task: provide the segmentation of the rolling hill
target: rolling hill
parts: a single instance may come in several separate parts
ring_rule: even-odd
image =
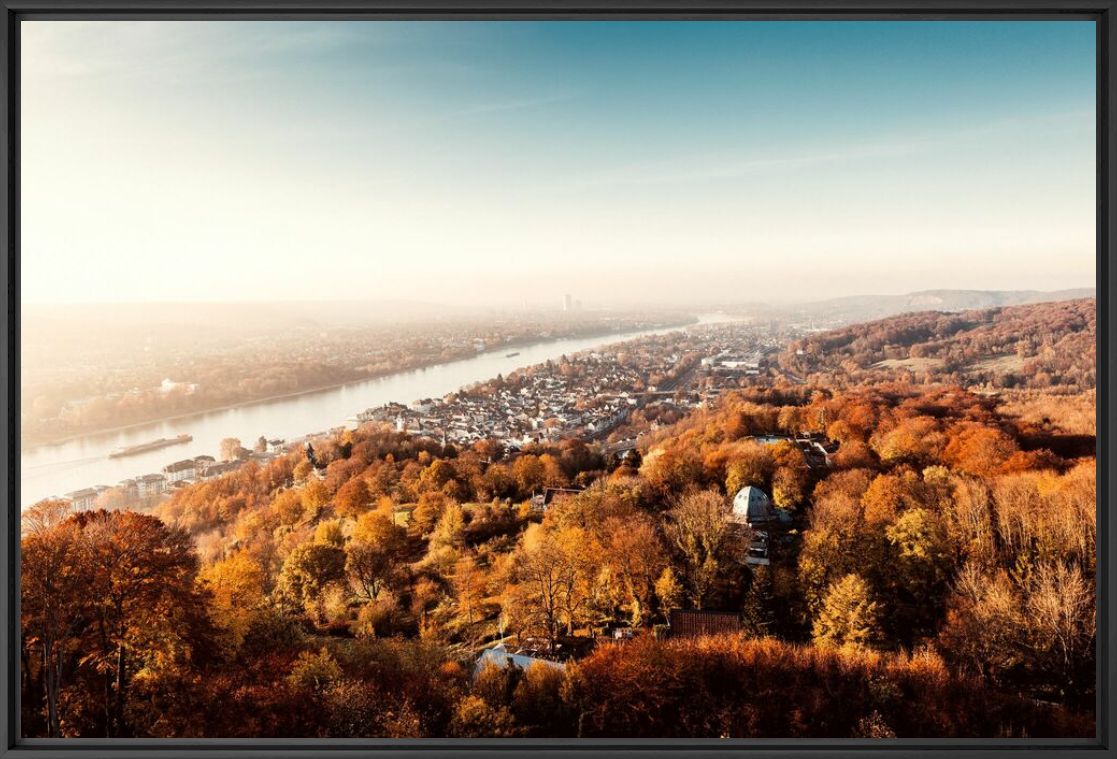
[[[926,290],[897,295],[856,295],[794,305],[780,310],[783,316],[791,316],[831,325],[856,323],[908,313],[932,310],[942,312],[953,312],[1062,301],[1095,297],[1095,288],[1078,288],[1069,290],[1049,291],[1024,290],[1010,291],[944,289]]]
[[[800,376],[844,384],[876,378],[913,378],[918,380],[951,382],[966,386],[1092,389],[1096,382],[1096,300],[1091,298],[948,313],[938,310],[901,315],[827,331],[794,342],[780,358],[781,367]]]

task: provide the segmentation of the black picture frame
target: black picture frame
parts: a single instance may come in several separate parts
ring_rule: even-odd
[[[0,441],[0,475],[4,513],[0,537],[0,574],[4,595],[0,620],[0,701],[0,758],[81,756],[90,759],[125,755],[159,757],[407,757],[411,759],[459,754],[465,756],[542,754],[549,758],[680,754],[698,759],[738,753],[761,759],[892,754],[919,758],[992,759],[1010,751],[1056,756],[1117,756],[1111,724],[1117,677],[1110,644],[1117,630],[1117,605],[1111,597],[1117,576],[1112,547],[1117,541],[1111,492],[1117,459],[1109,442],[1114,430],[1112,399],[1117,391],[1113,362],[1116,328],[1112,304],[1115,288],[1110,262],[1115,253],[1111,231],[1117,218],[1117,203],[1113,201],[1117,174],[1109,153],[1117,138],[1114,50],[1117,46],[1117,0],[593,0],[2,0],[0,101],[4,182],[0,190],[0,222],[6,251],[0,262],[4,301],[0,346],[4,367],[0,381],[0,408],[8,426]],[[1097,26],[1097,204],[1098,414],[1097,459],[1099,467],[1097,609],[1097,733],[1094,739],[872,739],[733,739],[729,740],[529,739],[21,739],[19,730],[18,633],[19,611],[19,456],[20,258],[20,110],[19,27],[21,20],[80,19],[237,19],[396,20],[433,19],[861,19],[865,20],[1090,19]]]

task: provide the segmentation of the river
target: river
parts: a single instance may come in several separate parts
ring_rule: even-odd
[[[21,509],[41,499],[96,485],[114,485],[122,480],[160,471],[170,462],[205,454],[217,456],[221,439],[234,437],[250,448],[259,437],[287,439],[337,427],[362,410],[394,401],[404,403],[427,397],[441,397],[464,386],[562,356],[626,340],[674,331],[679,327],[591,337],[544,341],[516,348],[503,348],[460,360],[344,385],[334,388],[255,403],[107,432],[77,437],[58,444],[37,446],[21,452]],[[121,458],[107,458],[114,449],[184,434],[194,437],[191,442]],[[698,325],[730,320],[721,314],[700,315]]]

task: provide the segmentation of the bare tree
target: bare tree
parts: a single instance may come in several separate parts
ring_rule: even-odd
[[[1073,679],[1073,664],[1092,644],[1096,634],[1096,618],[1093,586],[1076,565],[1059,562],[1046,562],[1037,566],[1032,574],[1026,607],[1035,639],[1034,644],[1040,657],[1049,656],[1053,667],[1061,676],[1058,680],[1069,685]]]
[[[696,608],[701,609],[719,572],[727,560],[739,557],[741,548],[751,537],[747,526],[733,524],[730,519],[731,505],[717,490],[691,491],[684,495],[670,512],[666,531],[669,539],[682,556],[692,602]]]
[[[239,438],[230,437],[222,440],[220,444],[220,455],[222,460],[227,461],[231,461],[237,459],[241,446],[241,442]]]

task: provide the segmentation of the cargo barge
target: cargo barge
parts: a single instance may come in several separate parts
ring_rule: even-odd
[[[165,447],[187,443],[192,441],[193,437],[188,434],[183,434],[171,439],[163,438],[150,442],[132,446],[128,446],[116,449],[109,454],[109,458],[117,458],[144,453]]]

